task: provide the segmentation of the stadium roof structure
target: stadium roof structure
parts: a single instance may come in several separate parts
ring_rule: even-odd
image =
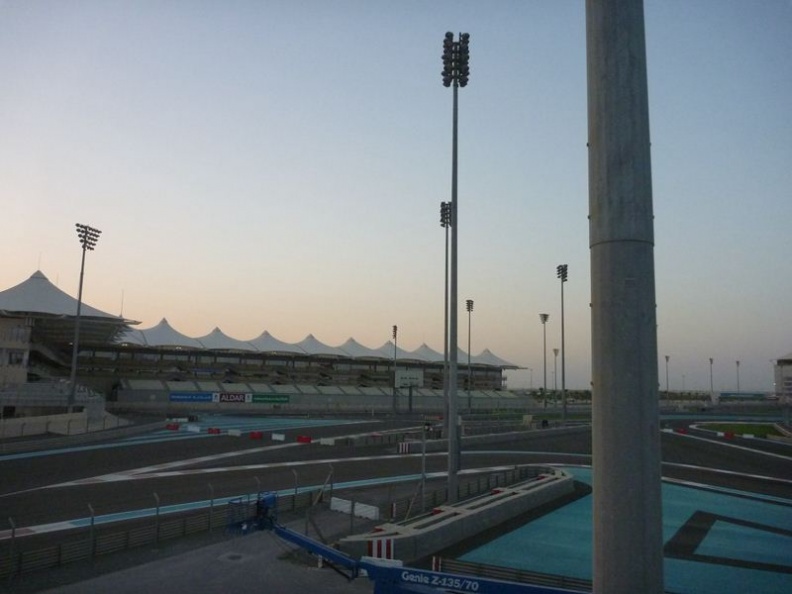
[[[228,336],[218,327],[203,337],[190,337],[173,328],[165,317],[152,328],[140,329],[130,327],[141,323],[107,313],[83,303],[81,307],[81,343],[86,344],[111,344],[157,348],[283,354],[361,359],[394,360],[394,343],[390,340],[374,350],[351,338],[338,347],[325,344],[310,334],[298,343],[287,343],[264,331],[255,339],[245,341]],[[0,293],[0,317],[30,317],[36,320],[35,331],[46,335],[47,339],[60,344],[71,343],[78,301],[52,284],[41,271],[36,271],[29,279]],[[412,352],[396,347],[396,360],[429,363],[441,363],[445,357],[424,343]],[[471,364],[492,366],[507,369],[520,369],[515,365],[502,359],[486,349],[479,355],[471,357]],[[458,361],[467,363],[467,353],[458,349]]]
[[[0,317],[26,317],[34,320],[34,334],[54,343],[62,345],[73,342],[75,321],[78,305],[78,301],[51,283],[41,271],[36,271],[25,281],[0,293]],[[140,323],[102,311],[83,302],[80,306],[80,340],[82,344],[108,342],[114,340],[131,326]]]

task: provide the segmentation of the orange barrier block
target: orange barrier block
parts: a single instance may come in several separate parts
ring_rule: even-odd
[[[313,439],[309,436],[303,435],[298,435],[296,441],[299,443],[311,443]]]

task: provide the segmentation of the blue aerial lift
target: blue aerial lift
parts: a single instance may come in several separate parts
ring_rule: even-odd
[[[258,529],[270,529],[281,538],[298,546],[322,558],[329,566],[349,580],[355,579],[365,574],[374,584],[374,594],[581,594],[581,591],[518,583],[479,577],[397,566],[371,558],[355,559],[338,550],[279,524],[277,520],[277,499],[275,493],[262,493],[257,503],[255,524]]]

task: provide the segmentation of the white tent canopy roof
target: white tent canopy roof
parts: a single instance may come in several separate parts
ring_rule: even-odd
[[[297,345],[310,355],[327,355],[341,357],[345,357],[349,356],[340,348],[328,346],[317,339],[311,334],[310,334],[297,344]]]
[[[177,331],[168,323],[167,319],[163,318],[158,325],[148,329],[142,329],[141,331],[147,346],[160,347],[173,347],[199,349],[205,348],[197,339],[189,337]]]
[[[294,344],[284,342],[276,338],[266,330],[256,338],[247,342],[260,352],[276,352],[287,353],[306,354],[305,350]]]
[[[352,337],[338,347],[329,346],[310,334],[298,343],[289,343],[279,340],[266,331],[253,340],[245,341],[228,336],[217,327],[208,334],[197,338],[188,336],[174,329],[164,317],[157,325],[147,329],[133,329],[128,326],[140,323],[116,316],[82,303],[80,316],[85,319],[86,331],[91,328],[90,324],[99,327],[111,326],[116,329],[103,329],[96,337],[104,336],[104,340],[113,340],[117,343],[162,348],[183,348],[203,350],[273,353],[392,360],[394,356],[394,343],[390,341],[375,349],[364,346]],[[41,271],[36,271],[25,281],[0,293],[0,316],[17,316],[31,314],[54,318],[50,323],[63,323],[76,316],[77,300],[52,284]],[[397,361],[443,362],[443,355],[423,344],[412,352],[398,347],[396,354]],[[481,355],[471,358],[471,363],[506,368],[519,368],[498,357],[488,350],[484,350]],[[459,348],[458,358],[459,364],[467,364],[467,354]]]
[[[0,293],[0,311],[11,313],[36,313],[57,316],[76,316],[78,301],[51,283],[41,271],[36,271],[29,279]],[[129,323],[136,323],[105,312],[90,306],[83,302],[81,306],[81,317],[106,318]]]
[[[383,358],[381,353],[373,349],[366,347],[358,342],[354,338],[350,338],[338,348],[342,350],[349,356],[355,358],[368,358],[381,359]]]
[[[215,327],[208,335],[197,338],[204,348],[211,350],[251,351],[251,344],[247,342],[232,338],[225,334],[219,327]]]

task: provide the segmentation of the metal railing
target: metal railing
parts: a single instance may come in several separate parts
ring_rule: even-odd
[[[158,505],[156,515],[148,520],[138,520],[133,523],[109,525],[101,528],[95,525],[92,510],[90,525],[60,538],[60,542],[43,547],[29,537],[16,536],[17,528],[13,518],[7,518],[11,536],[0,543],[0,578],[21,578],[26,574],[59,567],[67,564],[192,535],[226,529],[228,525],[228,505],[214,502],[214,489],[208,484],[213,499],[209,507],[170,518],[159,513]],[[459,500],[476,496],[495,487],[516,483],[536,474],[537,469],[533,467],[516,467],[512,469],[464,479],[459,486]],[[321,497],[327,488],[316,488],[278,496],[278,509],[282,512],[298,512],[308,514],[318,504],[329,505],[330,497]],[[413,495],[385,501],[380,505],[380,517],[398,521],[409,519],[412,510],[420,509]],[[426,507],[440,505],[448,501],[446,487],[425,492],[424,499]],[[257,500],[248,494],[246,507],[249,520],[255,517]],[[50,534],[49,543],[60,537]]]

